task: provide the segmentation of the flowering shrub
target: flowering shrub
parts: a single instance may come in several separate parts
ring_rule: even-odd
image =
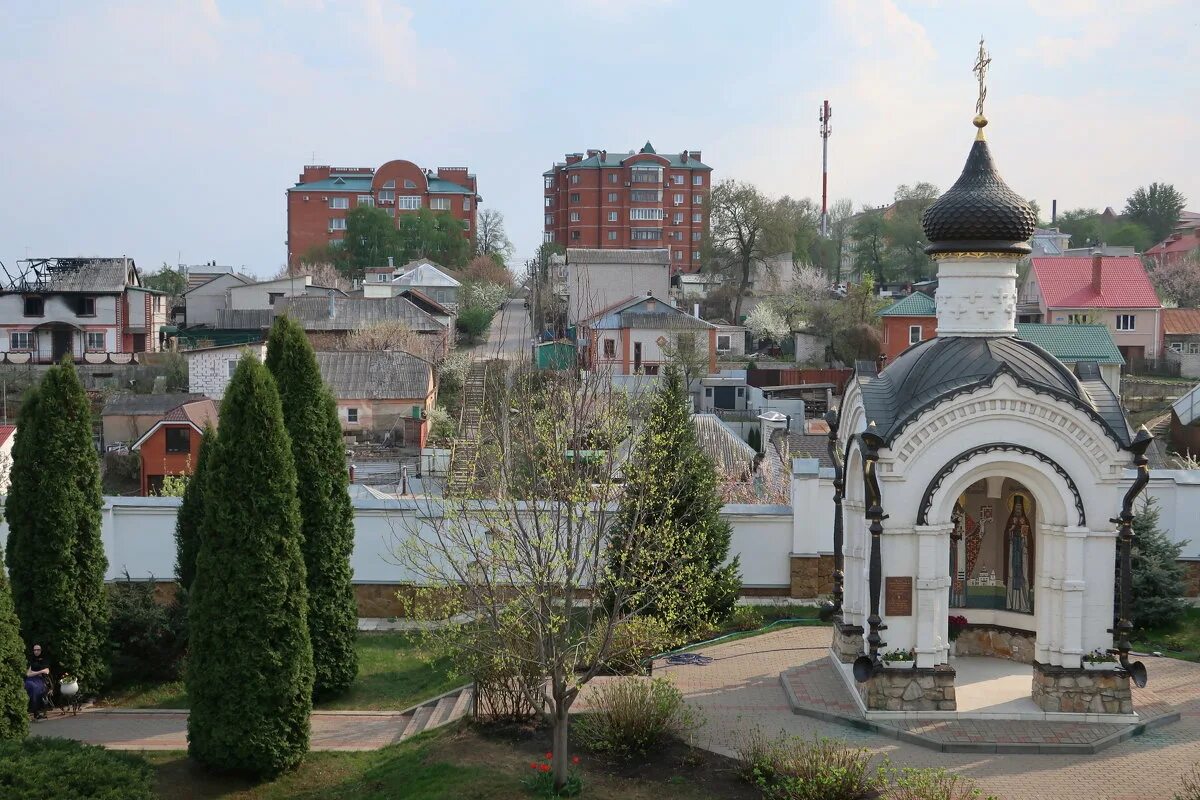
[[[591,712],[580,717],[575,727],[577,738],[585,747],[598,752],[607,752],[621,757],[644,753],[662,744],[668,736],[685,737],[700,725],[697,715],[685,703],[679,690],[666,679],[625,679],[613,681],[599,688],[590,699]]]
[[[1081,657],[1083,662],[1096,664],[1101,663],[1113,663],[1117,662],[1116,656],[1105,650],[1097,649]]]
[[[888,800],[977,800],[983,800],[983,795],[971,779],[940,769],[920,769],[906,768],[892,774],[890,786],[882,796]],[[988,796],[987,800],[998,800],[993,796]]]
[[[571,767],[566,782],[560,791],[555,791],[552,763],[553,754],[547,751],[541,759],[530,762],[529,767],[532,772],[522,782],[526,789],[537,796],[546,798],[573,797],[581,794],[583,786],[579,770],[580,760],[578,756],[571,757]]]
[[[888,763],[886,756],[878,766],[873,756],[865,749],[851,747],[839,740],[820,738],[809,741],[796,737],[784,737],[774,740],[767,739],[759,730],[754,730],[738,747],[739,771],[741,777],[756,786],[767,800],[858,800],[878,796],[878,792],[886,787]]]
[[[965,616],[957,615],[950,615],[948,619],[948,630],[950,641],[956,640],[969,623]]]
[[[910,661],[915,661],[915,650],[911,649],[897,649],[883,654],[881,658],[885,662]]]

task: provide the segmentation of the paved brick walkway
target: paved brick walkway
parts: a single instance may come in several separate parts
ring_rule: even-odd
[[[31,732],[38,736],[66,738],[123,750],[187,750],[186,712],[144,712],[97,709],[86,711],[74,717],[52,715],[49,719],[35,724]],[[386,712],[315,712],[312,716],[311,750],[343,751],[374,750],[400,740],[410,717]]]
[[[1180,721],[1150,731],[1095,754],[940,753],[909,742],[792,713],[779,678],[782,671],[825,659],[830,639],[829,629],[802,626],[700,650],[715,659],[709,666],[657,666],[654,674],[670,677],[707,719],[697,738],[700,744],[729,754],[748,730],[758,727],[770,735],[781,731],[806,737],[817,736],[840,738],[888,756],[896,765],[953,769],[975,779],[984,791],[1007,800],[1045,800],[1049,793],[1092,800],[1168,800],[1180,787],[1181,776],[1200,760],[1200,665],[1168,659],[1146,659],[1150,677],[1149,695],[1135,695],[1135,708],[1140,713],[1158,702],[1182,713]]]

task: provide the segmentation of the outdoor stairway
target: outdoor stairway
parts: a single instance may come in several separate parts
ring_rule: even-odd
[[[446,725],[468,714],[471,708],[473,695],[473,686],[467,685],[453,690],[402,712],[399,724],[402,730],[400,737],[395,741],[403,741],[420,733]]]
[[[464,494],[474,486],[476,474],[475,467],[477,458],[481,419],[485,393],[487,362],[478,361],[472,364],[464,383],[464,398],[458,434],[453,444],[447,493],[452,496]]]

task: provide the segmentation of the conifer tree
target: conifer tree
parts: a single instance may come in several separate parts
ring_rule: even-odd
[[[28,394],[19,413],[6,515],[9,522],[8,555],[13,598],[24,642],[42,644],[55,677],[67,672],[77,678],[85,694],[99,690],[108,676],[103,652],[107,640],[108,614],[104,586],[107,563],[101,538],[101,497],[99,463],[92,439],[92,418],[89,402],[73,365],[66,360],[48,370],[36,390]]]
[[[1173,542],[1159,526],[1160,511],[1154,498],[1147,496],[1138,508],[1134,521],[1134,535],[1132,555],[1133,605],[1133,622],[1136,628],[1169,626],[1180,620],[1189,605],[1183,598],[1185,592],[1184,567],[1178,560],[1186,542]]]
[[[278,386],[286,425],[292,441],[302,525],[302,548],[307,572],[309,632],[313,651],[316,698],[344,692],[356,678],[358,666],[356,649],[357,613],[350,562],[354,538],[353,510],[348,491],[348,475],[335,399],[322,379],[312,346],[303,330],[287,316],[277,317],[270,335],[266,362]]]
[[[714,466],[699,445],[689,414],[688,396],[679,371],[669,364],[651,401],[643,435],[636,444],[625,474],[625,484],[610,552],[610,561],[625,558],[628,552],[651,552],[657,563],[650,565],[628,565],[635,575],[643,568],[649,574],[659,574],[667,564],[674,580],[656,583],[653,597],[635,595],[630,605],[644,605],[646,614],[655,617],[683,636],[725,618],[733,609],[741,584],[738,558],[727,564],[732,528],[718,516],[722,506]],[[660,538],[665,547],[653,549],[626,547],[632,539]]]
[[[308,748],[313,677],[312,652],[307,629],[305,573],[300,544],[300,524],[293,459],[274,380],[256,357],[244,356],[234,374],[221,406],[221,429],[208,454],[204,515],[188,611],[189,645],[186,684],[191,703],[188,725],[189,755],[212,769],[270,777],[299,764]]]
[[[204,484],[207,477],[208,453],[214,445],[216,431],[210,424],[206,424],[197,456],[195,468],[187,483],[177,515],[175,535],[177,552],[176,565],[177,582],[186,596],[194,581],[196,557],[199,549],[199,532],[205,509]]]
[[[19,622],[15,612],[4,565],[3,551],[0,551],[0,741],[23,738],[28,733],[27,695],[24,689],[23,680],[27,665],[22,641],[19,632]]]

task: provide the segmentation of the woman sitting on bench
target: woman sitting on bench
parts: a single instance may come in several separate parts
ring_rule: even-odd
[[[45,700],[51,689],[51,681],[49,664],[43,655],[41,646],[35,643],[32,648],[32,653],[24,681],[24,686],[29,698],[29,711],[36,719],[45,718]]]

